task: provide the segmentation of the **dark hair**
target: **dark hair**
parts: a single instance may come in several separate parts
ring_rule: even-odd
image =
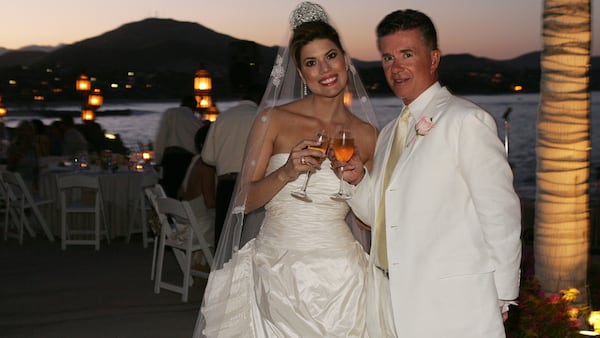
[[[416,10],[408,9],[404,10],[398,10],[391,13],[384,17],[377,27],[376,32],[378,39],[387,35],[406,30],[418,29],[421,33],[423,39],[426,45],[432,50],[437,50],[438,46],[437,35],[435,27],[433,23],[429,17],[423,13]]]
[[[264,85],[261,85],[257,83],[253,83],[246,88],[244,88],[241,98],[243,100],[250,100],[258,104],[260,103],[265,90],[265,89]]]
[[[61,121],[63,126],[66,127],[74,127],[74,120],[72,116],[67,114],[63,114],[61,117]]]
[[[187,107],[193,110],[196,109],[197,103],[195,96],[191,95],[186,95],[182,97],[181,101],[180,106]]]
[[[18,144],[28,145],[28,146],[33,144],[34,128],[30,122],[26,120],[22,120],[18,125],[15,131],[15,137],[14,141]]]
[[[307,22],[300,25],[294,29],[293,35],[290,41],[290,52],[298,68],[302,48],[310,42],[317,39],[328,39],[334,43],[339,48],[341,52],[345,54],[345,52],[340,41],[337,31],[330,25],[322,21],[314,21],[310,22]]]
[[[34,129],[34,133],[38,135],[43,134],[46,132],[45,126],[43,122],[39,119],[32,119],[30,122],[32,125]]]
[[[194,139],[195,146],[198,153],[202,152],[203,145],[205,141],[208,131],[210,127],[211,123],[210,122],[200,127],[195,134]]]

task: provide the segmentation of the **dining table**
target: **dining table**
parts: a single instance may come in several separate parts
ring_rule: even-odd
[[[85,168],[77,166],[62,164],[67,163],[59,160],[47,164],[45,168],[40,171],[39,180],[39,197],[51,199],[55,202],[53,206],[42,211],[53,233],[59,235],[61,228],[59,194],[57,184],[59,177],[70,175],[84,175],[98,177],[105,213],[107,230],[110,238],[124,237],[128,235],[130,221],[135,209],[135,204],[140,195],[143,175],[157,175],[151,166],[140,168],[129,168],[125,166],[121,166],[108,170],[96,165],[91,165]]]

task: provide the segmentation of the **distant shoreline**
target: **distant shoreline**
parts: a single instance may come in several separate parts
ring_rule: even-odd
[[[59,118],[66,115],[73,117],[77,117],[81,116],[81,111],[69,110],[39,110],[33,111],[37,115],[44,117],[55,117]],[[131,115],[132,111],[131,109],[112,109],[114,110],[108,109],[110,110],[99,110],[95,112],[96,116],[126,116]]]

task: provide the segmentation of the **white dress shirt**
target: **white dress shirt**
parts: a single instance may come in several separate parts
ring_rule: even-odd
[[[171,108],[165,111],[161,119],[158,132],[156,137],[154,146],[155,158],[158,164],[161,162],[164,151],[167,147],[174,146],[178,146],[187,150],[193,154],[197,152],[194,139],[196,133],[201,126],[201,121],[190,108],[182,106],[174,108]]]
[[[253,101],[247,100],[242,100],[239,104],[225,111],[220,113],[217,119],[211,126],[208,132],[202,151],[202,158],[205,163],[216,167],[216,172],[217,176],[230,173],[237,173],[241,170],[246,142],[257,110],[257,105]]]

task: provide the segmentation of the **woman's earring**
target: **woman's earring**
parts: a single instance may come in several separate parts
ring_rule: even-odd
[[[303,82],[303,95],[306,96],[308,95],[308,88],[306,84],[306,83]]]

